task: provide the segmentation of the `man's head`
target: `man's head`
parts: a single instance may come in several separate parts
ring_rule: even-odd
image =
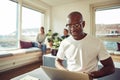
[[[72,35],[74,39],[78,40],[82,38],[84,34],[83,29],[85,25],[85,21],[83,21],[83,18],[81,13],[79,12],[73,12],[69,14],[68,17],[68,24],[65,26],[67,26],[69,30],[71,35]]]
[[[66,29],[64,29],[64,36],[67,36],[68,34],[68,30]]]
[[[44,27],[42,25],[40,28],[40,32],[43,33],[44,33]]]

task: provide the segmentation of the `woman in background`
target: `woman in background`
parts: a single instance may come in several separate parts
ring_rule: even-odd
[[[44,44],[46,36],[44,29],[43,25],[42,27],[41,25],[40,31],[37,35],[36,41],[38,42],[38,47],[41,48],[43,54],[47,53],[46,52],[46,45]]]

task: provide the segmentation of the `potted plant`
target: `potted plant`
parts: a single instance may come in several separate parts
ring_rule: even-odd
[[[56,56],[58,49],[60,45],[60,43],[63,40],[59,37],[59,34],[55,32],[55,33],[50,34],[49,33],[47,34],[47,41],[48,41],[48,43],[50,43],[52,46],[51,46],[51,53],[52,55]],[[49,34],[49,35],[48,34]]]

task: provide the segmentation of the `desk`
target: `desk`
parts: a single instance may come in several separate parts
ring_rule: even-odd
[[[11,79],[9,80],[19,80],[23,78],[28,75],[39,79],[40,80],[50,80],[43,70],[40,68],[34,70],[19,76]]]

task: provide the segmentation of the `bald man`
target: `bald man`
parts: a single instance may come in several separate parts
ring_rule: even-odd
[[[80,72],[84,72],[88,74],[90,79],[91,80],[98,80],[96,79],[113,73],[114,71],[115,73],[115,68],[111,57],[106,50],[101,40],[100,40],[95,37],[91,36],[83,31],[83,29],[85,26],[85,22],[81,13],[79,12],[73,12],[68,15],[68,24],[65,26],[69,28],[68,29],[70,33],[70,37],[67,37],[69,38],[63,40],[60,45],[57,55],[56,62],[55,60],[55,65],[58,69],[72,71]],[[67,68],[64,67],[62,63],[63,62],[66,57],[67,63]],[[98,64],[99,60],[103,67],[100,69],[98,69]]]

